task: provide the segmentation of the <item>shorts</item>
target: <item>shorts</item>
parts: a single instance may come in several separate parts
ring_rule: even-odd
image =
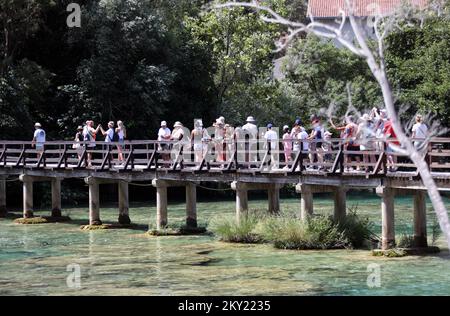
[[[44,145],[42,144],[36,144],[36,150],[40,152],[43,152],[44,150]]]

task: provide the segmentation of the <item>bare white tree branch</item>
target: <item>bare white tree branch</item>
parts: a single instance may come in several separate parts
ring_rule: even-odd
[[[423,155],[416,149],[403,128],[396,110],[393,93],[387,75],[384,54],[384,41],[387,35],[393,30],[401,16],[396,14],[382,15],[378,14],[375,18],[375,33],[377,45],[376,53],[369,47],[367,37],[361,23],[354,15],[354,3],[350,0],[345,0],[346,8],[340,9],[341,21],[338,27],[333,27],[316,21],[310,12],[311,23],[307,24],[291,21],[283,17],[270,8],[255,2],[230,2],[214,5],[215,9],[242,7],[253,8],[262,14],[261,18],[268,23],[273,23],[289,27],[289,35],[280,50],[285,48],[296,35],[303,32],[312,33],[320,37],[336,40],[346,48],[356,55],[364,58],[381,89],[387,113],[392,122],[395,133],[402,146],[396,149],[408,155],[417,168],[424,184],[427,189],[441,228],[445,236],[450,249],[450,223],[445,205]],[[356,44],[350,41],[341,33],[348,17],[354,36],[355,34]],[[408,16],[403,14],[404,19]]]

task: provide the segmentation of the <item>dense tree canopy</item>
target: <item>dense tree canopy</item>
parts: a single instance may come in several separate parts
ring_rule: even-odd
[[[331,105],[341,114],[348,105],[347,86],[351,87],[353,104],[360,109],[383,105],[380,93],[363,61],[330,43],[311,36],[299,38],[286,53],[286,78],[279,80],[273,78],[273,61],[281,56],[274,53],[274,43],[286,30],[278,26],[265,23],[254,12],[243,9],[212,11],[203,6],[213,2],[206,0],[117,0],[76,1],[82,6],[82,28],[68,28],[66,24],[68,1],[38,0],[0,0],[0,116],[0,139],[29,139],[34,121],[43,122],[50,139],[72,138],[76,127],[88,119],[105,124],[110,120],[124,120],[133,139],[154,137],[161,119],[172,122],[179,120],[191,128],[194,118],[202,117],[207,125],[221,114],[233,125],[242,124],[248,114],[255,116],[261,125],[270,121],[279,126],[291,123],[296,116],[304,118]],[[417,22],[390,35],[387,55],[390,76],[399,96],[397,102],[410,105],[412,112],[430,110],[449,121],[450,62],[449,23],[445,18],[433,18],[422,29]],[[296,20],[306,20],[306,6],[304,0],[263,0],[284,16]]]

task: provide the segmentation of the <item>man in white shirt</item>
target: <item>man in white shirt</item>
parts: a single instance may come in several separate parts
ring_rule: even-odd
[[[248,143],[246,140],[245,144],[246,158],[246,162],[256,162],[257,160],[257,143],[258,129],[256,124],[256,121],[253,116],[249,116],[246,121],[247,123],[241,127],[244,132],[244,136],[248,137]],[[244,139],[241,139],[241,141],[245,141],[245,137]],[[253,152],[248,152],[251,151]]]
[[[279,139],[277,132],[272,129],[273,128],[273,124],[269,123],[267,126],[267,131],[264,135],[264,139],[266,140],[266,149],[268,144],[270,145],[271,153],[271,167],[274,168],[278,168],[279,156],[278,150],[279,146],[278,138]]]
[[[40,123],[36,123],[35,126],[35,130],[32,142],[32,146],[36,148],[38,157],[38,159],[42,156],[44,149],[44,144],[46,141],[46,134],[42,127]]]
[[[170,141],[171,135],[171,131],[167,126],[167,122],[165,121],[161,121],[161,126],[158,132],[158,141],[161,142],[166,141]],[[169,150],[169,144],[165,143],[160,143],[159,146],[159,150],[163,150],[164,151]],[[163,153],[162,156],[163,160],[168,161],[170,161],[170,153]]]
[[[412,129],[412,138],[416,140],[416,141],[414,141],[414,145],[417,149],[421,149],[423,142],[421,141],[417,141],[417,140],[424,139],[428,136],[428,129],[427,125],[423,122],[423,118],[422,115],[416,115],[416,119],[415,117],[416,122],[413,126]]]

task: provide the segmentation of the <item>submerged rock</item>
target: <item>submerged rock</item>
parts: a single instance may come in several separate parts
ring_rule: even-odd
[[[14,223],[19,224],[42,224],[51,223],[66,222],[71,221],[71,218],[67,216],[54,217],[50,216],[44,216],[40,217],[22,218],[18,218],[14,220]]]
[[[82,230],[88,231],[97,230],[118,229],[133,229],[139,226],[135,224],[122,224],[118,223],[116,224],[110,224],[90,225],[84,225],[79,228]]]

